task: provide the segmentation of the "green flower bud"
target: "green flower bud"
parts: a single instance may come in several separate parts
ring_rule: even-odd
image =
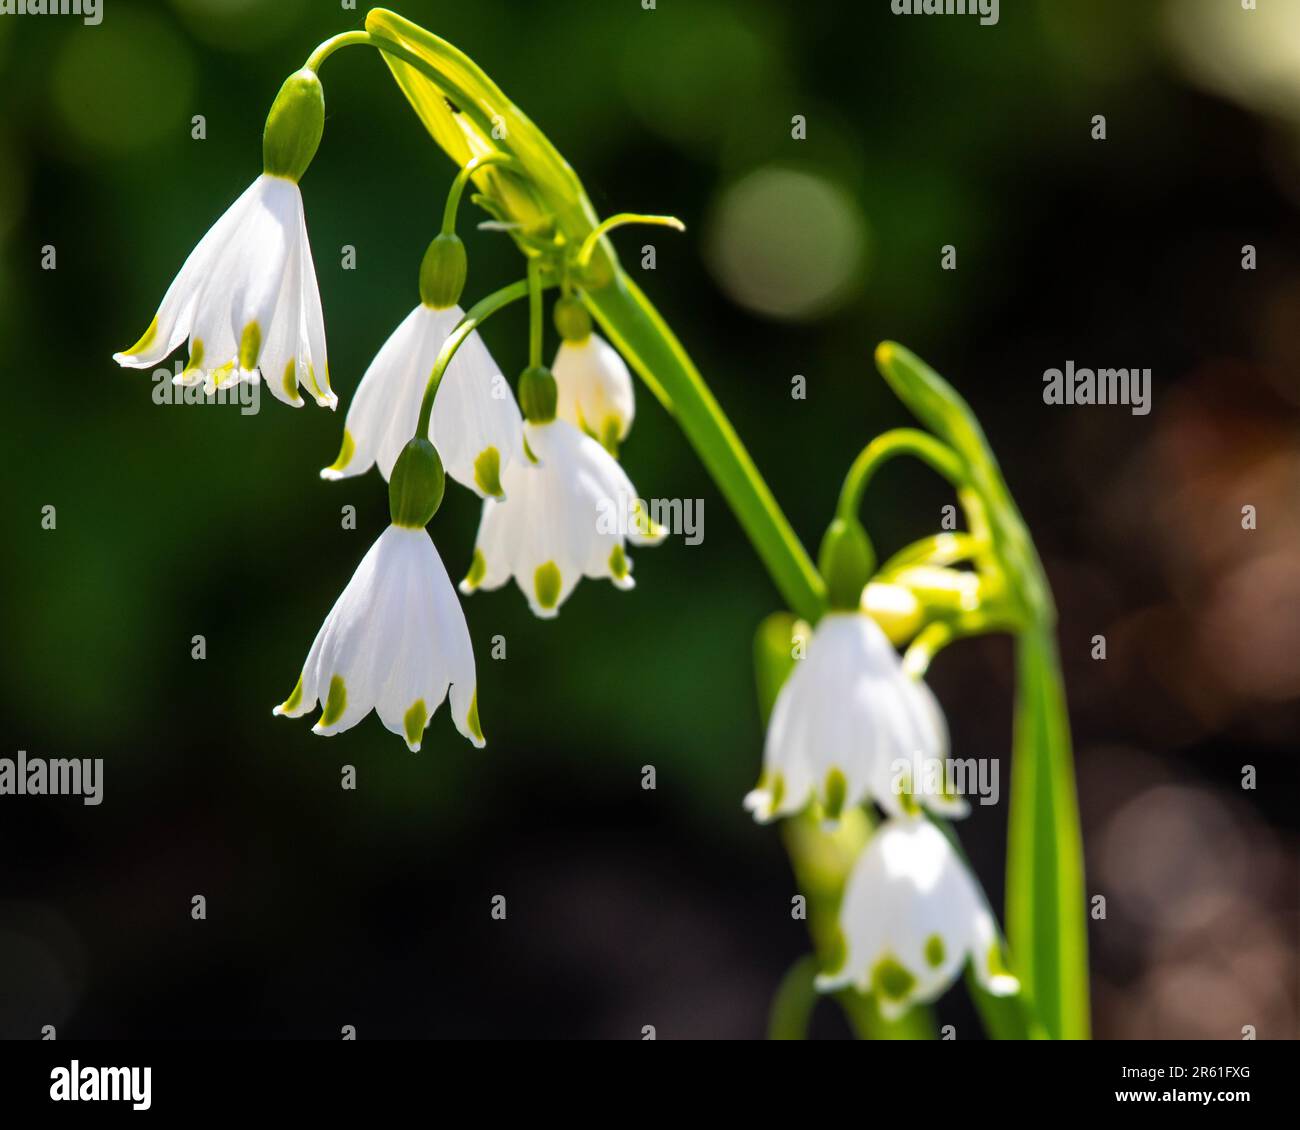
[[[524,416],[530,422],[536,424],[548,423],[554,420],[556,416],[558,393],[556,382],[549,369],[540,366],[526,368],[519,379],[518,392],[520,406]]]
[[[830,603],[833,608],[857,610],[864,591],[875,565],[875,554],[865,531],[856,519],[835,518],[829,526],[822,542],[819,555],[819,568],[826,582]]]
[[[430,244],[421,263],[419,279],[421,300],[425,305],[438,309],[443,309],[456,305],[459,301],[465,285],[467,273],[467,257],[463,242],[453,233],[439,234]]]
[[[321,83],[314,72],[305,68],[289,76],[279,91],[266,120],[263,145],[265,173],[286,178],[298,182],[314,157],[323,134],[324,122],[324,101]]]
[[[568,294],[556,301],[553,314],[555,326],[563,341],[575,343],[585,340],[592,332],[592,324],[590,316],[578,297]]]
[[[439,508],[445,489],[445,476],[442,462],[432,443],[428,439],[416,437],[408,442],[395,462],[389,482],[390,519],[394,525],[411,528],[424,528]]]

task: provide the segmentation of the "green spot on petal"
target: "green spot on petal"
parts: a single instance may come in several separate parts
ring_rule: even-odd
[[[932,934],[925,943],[924,954],[925,959],[932,968],[938,968],[944,961],[946,950],[943,940],[939,934]]]
[[[408,745],[413,747],[419,745],[422,733],[428,720],[428,715],[423,698],[415,702],[404,715],[404,731]]]
[[[827,775],[824,787],[824,807],[827,818],[834,820],[839,820],[847,795],[847,780],[842,771],[837,768],[832,768]]]
[[[991,945],[986,958],[988,972],[991,977],[1012,976],[1011,972],[1006,962],[1001,945],[996,939]]]
[[[487,564],[481,549],[475,548],[470,568],[465,578],[465,582],[472,587],[477,587],[486,575]]]
[[[837,927],[829,943],[826,954],[823,972],[828,975],[833,975],[839,972],[847,962],[848,956],[847,940],[842,929]]]
[[[229,362],[208,373],[214,389],[221,387],[224,379],[228,377],[233,373],[235,366],[235,362]]]
[[[610,554],[609,563],[612,576],[618,580],[624,579],[628,573],[628,565],[623,545],[620,543],[615,545]]]
[[[332,726],[341,718],[346,708],[347,699],[345,683],[342,677],[335,674],[331,679],[327,698],[324,709],[318,724],[324,727]]]
[[[290,713],[298,709],[301,704],[303,697],[303,679],[301,675],[289,697],[285,700],[280,709],[286,713]]]
[[[251,321],[244,327],[241,337],[239,352],[239,364],[242,369],[250,371],[256,368],[261,347],[261,332],[257,321]]]
[[[485,740],[481,726],[477,704],[477,693],[476,689],[472,697],[466,721],[468,728],[475,739],[481,742]]]
[[[905,1000],[917,984],[915,977],[893,957],[885,956],[880,959],[872,970],[871,982],[873,990],[883,999],[897,1002]]]
[[[142,336],[133,346],[123,353],[127,356],[133,356],[146,350],[154,341],[157,336],[158,328],[158,321],[156,315]]]
[[[523,449],[527,457],[533,464],[537,464],[539,461],[529,445],[525,436],[523,442]]]
[[[597,437],[612,457],[618,458],[620,434],[620,423],[615,417],[608,417],[604,423],[601,435]]]
[[[327,470],[334,471],[341,471],[349,465],[355,453],[355,442],[349,431],[345,429],[343,435],[340,451],[335,461]]]
[[[559,598],[562,584],[561,574],[556,564],[552,561],[544,564],[536,570],[534,579],[535,591],[538,603],[543,609],[549,610],[555,608]]]
[[[496,446],[489,446],[479,454],[474,463],[474,475],[475,481],[481,491],[488,496],[501,497],[503,492],[500,480],[500,456]]]
[[[773,773],[769,786],[768,785],[771,801],[771,810],[774,814],[780,807],[781,803],[784,798],[785,786],[783,775],[779,773]]]
[[[190,373],[201,369],[204,357],[204,345],[202,340],[196,338],[192,343],[188,360],[182,375]]]
[[[301,399],[297,390],[296,363],[292,358],[287,364],[282,377],[283,390],[290,401],[297,401]]]

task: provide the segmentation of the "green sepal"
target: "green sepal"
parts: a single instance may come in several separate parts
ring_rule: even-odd
[[[298,182],[314,158],[323,134],[324,122],[324,103],[323,90],[317,74],[305,68],[289,76],[282,86],[267,117],[263,138],[264,173]]]
[[[467,256],[463,242],[453,233],[444,233],[435,237],[428,247],[422,260],[419,276],[420,297],[423,304],[436,309],[444,309],[458,304],[464,289],[467,275]]]
[[[844,610],[858,610],[864,588],[870,579],[875,563],[875,555],[868,537],[860,522],[853,518],[838,517],[832,521],[822,541],[819,556],[819,569],[826,583],[829,600],[833,608]]]
[[[409,441],[403,449],[394,465],[389,484],[390,515],[394,526],[423,529],[436,512],[443,498],[445,487],[445,474],[441,460],[432,443],[426,439],[418,437]]]

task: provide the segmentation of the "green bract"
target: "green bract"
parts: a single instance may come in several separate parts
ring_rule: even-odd
[[[324,122],[324,97],[320,80],[314,72],[305,68],[289,76],[282,86],[267,117],[263,138],[264,172],[298,182],[314,158],[323,134]]]
[[[411,528],[424,528],[439,508],[445,490],[445,476],[441,459],[433,445],[428,439],[416,437],[407,443],[394,465],[389,484],[390,515],[393,525]]]

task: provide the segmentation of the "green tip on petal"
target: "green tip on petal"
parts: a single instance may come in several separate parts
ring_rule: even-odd
[[[250,322],[243,328],[239,349],[239,363],[241,368],[246,371],[256,369],[261,347],[261,329],[255,320]]]
[[[355,441],[350,432],[345,428],[339,453],[334,463],[321,472],[321,476],[327,478],[332,477],[346,469],[352,460],[355,453]]]
[[[471,564],[463,583],[471,588],[476,588],[482,581],[486,574],[487,566],[485,558],[481,549],[475,548]]]
[[[539,460],[529,445],[526,436],[523,439],[523,449],[526,456],[532,464],[538,464]]]
[[[784,776],[780,773],[773,773],[768,787],[771,811],[775,814],[779,809],[784,796],[785,787]]]
[[[892,956],[885,956],[880,959],[872,970],[871,980],[872,988],[881,999],[897,1002],[904,1001],[916,986],[916,977]]]
[[[986,959],[986,965],[990,977],[1013,976],[1006,962],[1002,947],[999,941],[995,940],[990,947]]]
[[[303,679],[301,675],[290,695],[280,706],[276,708],[275,713],[282,714],[291,714],[300,708],[303,697]]]
[[[827,775],[824,787],[824,800],[823,805],[826,817],[831,820],[839,820],[847,795],[847,780],[843,772],[838,768],[832,768]]]
[[[477,691],[472,695],[470,707],[466,719],[467,727],[476,740],[481,743],[485,742],[478,711],[477,702]]]
[[[947,953],[942,937],[936,933],[931,935],[925,943],[924,952],[925,959],[932,968],[937,968],[941,966]]]
[[[846,937],[842,929],[837,927],[828,945],[823,968],[823,974],[828,976],[836,974],[842,970],[848,959],[848,949]]]
[[[418,751],[421,743],[421,736],[428,720],[428,714],[423,699],[418,699],[408,710],[404,716],[404,732],[408,746],[413,751]]]
[[[622,543],[615,545],[610,554],[609,563],[612,576],[617,580],[622,580],[627,577],[629,570],[627,559]]]
[[[484,495],[499,498],[504,496],[500,478],[500,455],[496,446],[489,446],[480,453],[474,462],[474,481]]]
[[[346,708],[347,699],[345,682],[341,676],[335,674],[331,679],[325,705],[317,727],[330,727],[340,720]]]
[[[133,346],[123,352],[122,356],[134,356],[146,350],[154,341],[157,336],[158,328],[158,320],[155,316],[142,336]]]
[[[297,390],[298,386],[296,372],[296,364],[295,360],[290,360],[287,364],[282,377],[282,383],[283,389],[289,401],[296,405],[301,405],[303,402]]]
[[[536,570],[534,580],[536,598],[540,607],[547,610],[553,610],[557,605],[562,585],[561,574],[556,564],[552,561],[544,564]]]
[[[620,423],[615,417],[609,417],[605,421],[598,439],[612,457],[617,458],[619,453],[619,446],[621,435],[621,428]]]

